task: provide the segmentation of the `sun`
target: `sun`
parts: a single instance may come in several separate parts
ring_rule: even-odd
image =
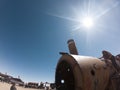
[[[85,17],[82,22],[83,26],[87,28],[89,28],[93,27],[94,23],[93,22],[93,18],[89,17]]]

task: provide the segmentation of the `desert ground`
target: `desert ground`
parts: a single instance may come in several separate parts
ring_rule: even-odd
[[[0,90],[10,90],[11,84],[0,82]],[[26,88],[18,86],[16,86],[17,90],[46,90],[44,89],[36,89]]]

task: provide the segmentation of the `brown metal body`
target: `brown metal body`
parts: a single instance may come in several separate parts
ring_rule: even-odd
[[[55,80],[57,90],[117,90],[115,89],[114,89],[112,84],[111,77],[115,71],[115,70],[111,63],[108,67],[105,62],[100,59],[93,57],[83,56],[77,55],[65,54],[63,55],[62,55],[58,62],[56,69]]]
[[[78,55],[78,53],[75,43],[73,39],[69,39],[71,40],[68,40],[67,44],[68,43],[69,52],[72,54],[77,55]]]

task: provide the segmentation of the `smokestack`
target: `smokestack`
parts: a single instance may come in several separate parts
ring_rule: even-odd
[[[78,55],[78,53],[75,43],[73,39],[69,39],[71,40],[67,40],[69,41],[67,42],[70,54],[73,54]]]

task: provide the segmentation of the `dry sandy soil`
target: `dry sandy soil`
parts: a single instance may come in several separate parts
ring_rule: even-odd
[[[0,90],[10,90],[10,88],[11,84],[7,84],[7,83],[0,82]],[[43,89],[33,89],[27,88],[16,86],[17,90],[45,90]]]

